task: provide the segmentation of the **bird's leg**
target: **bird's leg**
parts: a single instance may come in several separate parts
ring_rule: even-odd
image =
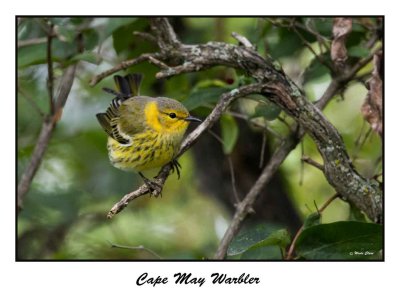
[[[140,171],[139,174],[143,180],[145,184],[148,188],[150,192],[150,195],[153,195],[157,197],[159,194],[161,197],[162,187],[162,186],[156,182],[146,178]]]
[[[178,178],[179,180],[180,178],[180,169],[182,168],[178,161],[175,159],[173,159],[170,164],[173,172],[176,170]]]

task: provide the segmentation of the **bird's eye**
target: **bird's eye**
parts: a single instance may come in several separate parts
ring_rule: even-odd
[[[169,117],[172,118],[176,118],[176,114],[174,113],[169,113]]]

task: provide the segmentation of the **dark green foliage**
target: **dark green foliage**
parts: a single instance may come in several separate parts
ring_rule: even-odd
[[[225,154],[230,154],[233,150],[237,140],[239,132],[239,129],[235,119],[231,116],[226,115],[220,118],[221,133],[221,135],[223,142],[223,149]]]
[[[267,120],[271,121],[276,119],[279,115],[281,111],[281,108],[275,104],[269,101],[269,99],[262,95],[258,94],[252,94],[247,96],[240,99],[241,101],[246,100],[255,101],[257,104],[254,114],[250,115],[250,118],[254,118],[261,117]]]
[[[321,222],[321,214],[319,212],[315,212],[306,217],[304,223],[304,228],[313,227],[311,226],[319,225]]]
[[[357,260],[380,259],[380,252],[383,247],[383,229],[381,225],[376,224],[350,221],[342,221],[328,224],[323,224],[312,226],[304,230],[299,237],[296,243],[296,251],[299,256],[309,260]]]
[[[328,74],[329,74],[329,68],[321,62],[321,58],[325,63],[329,63],[330,59],[330,57],[329,53],[325,53],[320,56],[320,60],[319,58],[314,58],[306,69],[303,76],[304,80],[304,84],[310,81],[312,81]]]
[[[286,229],[279,229],[277,225],[262,224],[258,224],[245,229],[238,234],[231,243],[228,249],[227,255],[230,257],[244,259],[282,259],[282,252],[290,242],[290,235]]]
[[[46,62],[46,44],[40,44],[36,45],[30,46],[20,48],[18,55],[17,61],[18,65],[19,68],[23,68],[30,65],[41,64]],[[57,60],[55,57],[53,60]]]
[[[226,91],[230,90],[222,87],[207,87],[209,88],[204,88],[198,89],[192,92],[189,96],[183,103],[189,111],[197,108],[203,106],[211,104],[215,104],[223,93],[228,92]]]

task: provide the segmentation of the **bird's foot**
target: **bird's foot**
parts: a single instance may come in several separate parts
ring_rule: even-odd
[[[176,172],[174,171],[176,170],[178,178],[179,181],[180,177],[180,169],[182,168],[178,161],[175,159],[173,159],[170,164],[172,169],[171,168],[172,172]]]
[[[148,188],[150,192],[150,196],[152,195],[156,197],[161,196],[162,196],[162,185],[145,177],[140,171],[139,174],[143,180],[145,184]]]

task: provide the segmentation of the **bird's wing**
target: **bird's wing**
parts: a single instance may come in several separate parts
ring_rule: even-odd
[[[107,134],[111,137],[117,141],[122,144],[126,144],[130,143],[130,140],[123,136],[121,133],[119,126],[120,113],[119,109],[121,105],[121,100],[116,98],[115,97],[105,113],[100,113],[96,114],[97,119]]]
[[[139,95],[140,87],[143,75],[135,73],[133,74],[129,74],[123,77],[118,75],[114,76],[114,80],[118,91],[106,88],[102,89],[109,93],[116,95],[112,102],[105,113],[100,113],[96,114],[97,119],[107,134],[121,144],[127,144],[131,141],[126,137],[133,134],[138,129],[134,120],[131,124],[125,120],[126,116],[123,115],[121,120],[121,105],[127,100],[132,100]]]

